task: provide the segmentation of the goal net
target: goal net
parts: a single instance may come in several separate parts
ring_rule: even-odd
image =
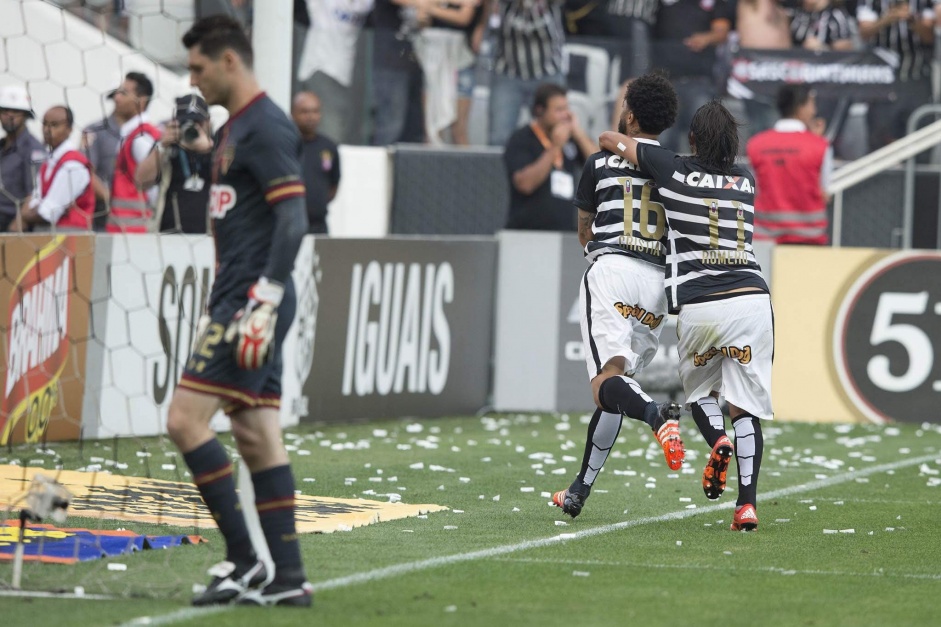
[[[0,379],[5,384],[0,407],[0,591],[13,587],[10,548],[19,541],[18,519],[36,473],[58,480],[72,495],[68,521],[56,527],[88,529],[89,535],[67,532],[75,541],[57,552],[50,548],[64,533],[36,526],[28,530],[21,588],[34,591],[83,591],[88,595],[189,599],[192,584],[222,555],[221,542],[177,451],[165,436],[167,407],[193,341],[194,322],[206,301],[214,272],[214,246],[207,235],[73,235],[0,233]],[[50,106],[67,105],[74,111],[73,143],[82,144],[82,129],[109,116],[112,102],[107,98],[129,72],[143,72],[153,83],[155,92],[147,113],[156,124],[171,118],[176,97],[190,93],[181,36],[193,23],[197,8],[208,3],[179,0],[74,1],[0,0],[0,86],[26,88],[35,117],[27,121],[26,132],[41,140],[41,119]],[[299,390],[310,366],[311,314],[317,307],[314,242],[306,240],[298,261],[299,312],[285,348],[283,423],[295,425],[305,406]],[[131,560],[121,553],[160,545],[159,541],[132,539],[131,533],[163,537],[162,542],[187,543],[199,536],[213,540],[212,550],[145,551]],[[0,175],[0,193],[13,207],[25,200],[22,185]],[[249,2],[227,10],[247,21]],[[28,160],[29,178],[34,179],[42,154]],[[216,429],[227,431],[227,419],[220,415],[213,421]],[[232,438],[223,434],[222,441],[237,460]],[[115,550],[124,548],[109,559],[88,559]]]

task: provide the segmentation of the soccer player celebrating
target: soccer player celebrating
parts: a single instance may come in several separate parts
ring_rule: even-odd
[[[194,606],[227,603],[310,606],[313,596],[303,568],[295,525],[294,480],[282,440],[279,419],[282,361],[280,349],[295,312],[295,294],[291,279],[293,264],[307,226],[305,190],[300,177],[300,138],[294,124],[259,87],[252,70],[253,53],[250,42],[237,21],[220,15],[199,19],[184,36],[192,84],[199,88],[208,103],[224,106],[231,116],[214,138],[212,184],[209,209],[216,250],[216,275],[207,310],[200,322],[194,349],[170,405],[167,432],[181,451],[204,501],[226,540],[226,560],[209,570],[213,578],[206,590],[193,599]],[[236,493],[232,465],[224,449],[209,426],[211,417],[221,408],[231,417],[232,430],[240,455],[250,469],[260,521],[276,570],[270,574],[257,558]]]
[[[604,132],[599,140],[602,148],[618,153],[654,177],[665,205],[669,232],[665,285],[670,311],[679,310],[678,328],[681,381],[696,424],[712,450],[703,475],[703,489],[708,499],[717,499],[725,489],[726,472],[733,451],[718,402],[719,395],[725,396],[735,433],[735,451],[738,467],[739,493],[731,530],[756,530],[757,482],[763,447],[760,419],[772,419],[771,370],[773,351],[773,322],[769,290],[752,250],[754,210],[754,176],[735,162],[738,146],[737,122],[719,101],[713,101],[696,110],[688,134],[693,157],[684,157],[619,133]]]
[[[553,502],[574,518],[580,514],[595,479],[621,430],[622,415],[648,423],[662,447],[670,469],[679,470],[685,455],[679,432],[680,407],[673,403],[658,404],[652,400],[632,377],[656,356],[663,321],[668,314],[664,288],[664,266],[667,238],[664,208],[650,176],[607,149],[589,156],[573,203],[578,207],[578,235],[590,265],[584,275],[579,295],[582,334],[593,395],[597,407],[589,426],[581,470],[569,488],[553,494]],[[648,145],[659,146],[657,136],[675,123],[678,97],[670,82],[660,74],[647,74],[630,82],[623,104],[618,130]]]

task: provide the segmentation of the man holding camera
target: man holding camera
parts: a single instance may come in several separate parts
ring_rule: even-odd
[[[205,234],[208,230],[207,210],[211,180],[211,156],[209,152],[211,129],[207,104],[203,98],[195,94],[176,98],[176,108],[174,117],[166,126],[160,141],[155,145],[155,149],[140,163],[135,176],[136,185],[143,189],[159,182],[159,192],[156,205],[155,222],[161,233],[192,233]]]

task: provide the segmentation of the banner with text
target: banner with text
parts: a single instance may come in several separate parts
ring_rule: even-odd
[[[938,422],[938,396],[941,391],[941,360],[936,358],[941,346],[941,254],[937,251],[891,251],[871,249],[844,249],[778,246],[774,251],[772,296],[775,310],[775,355],[773,389],[776,417],[809,421]],[[813,277],[812,289],[808,289],[807,277]]]
[[[22,235],[0,238],[0,257],[3,263],[3,278],[0,282],[0,323],[3,393],[0,403],[0,444],[76,439],[81,429],[86,349],[88,341],[88,304],[91,299],[91,282],[95,241],[90,236],[72,236]]]
[[[785,84],[812,84],[819,97],[836,98],[844,97],[860,101],[882,100],[895,92],[898,66],[897,60],[889,54],[878,54],[872,51],[832,52],[815,52],[798,49],[778,50],[740,49],[732,57],[728,88],[730,95],[742,98],[762,97],[773,101],[779,88]]]
[[[312,420],[339,421],[364,418],[455,415],[475,412],[486,404],[489,386],[494,278],[497,248],[493,238],[455,238],[428,240],[392,238],[380,240],[325,239],[317,242],[316,268],[317,291],[324,296],[316,309],[316,333],[310,375],[303,390]]]
[[[92,304],[94,342],[88,353],[88,378],[84,409],[84,433],[86,437],[147,436],[165,432],[166,411],[193,344],[196,323],[208,300],[215,272],[215,254],[212,237],[197,235],[158,236],[154,235],[110,236],[98,236]],[[282,350],[285,364],[282,386],[282,424],[295,424],[304,409],[300,389],[307,372],[310,340],[299,347],[295,344],[299,337],[313,339],[311,324],[316,315],[316,286],[310,278],[314,255],[313,237],[307,237],[302,245],[294,275],[298,298],[298,312]],[[212,425],[218,429],[227,429],[228,422],[220,412]]]

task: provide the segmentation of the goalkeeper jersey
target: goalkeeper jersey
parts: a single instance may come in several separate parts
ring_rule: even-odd
[[[295,125],[269,97],[262,92],[242,109],[232,115],[216,134],[214,141],[209,211],[216,252],[216,276],[209,304],[210,310],[223,300],[239,299],[245,301],[250,286],[258,280],[266,265],[271,249],[275,222],[272,208],[278,203],[289,198],[306,196],[300,169],[301,140]]]

